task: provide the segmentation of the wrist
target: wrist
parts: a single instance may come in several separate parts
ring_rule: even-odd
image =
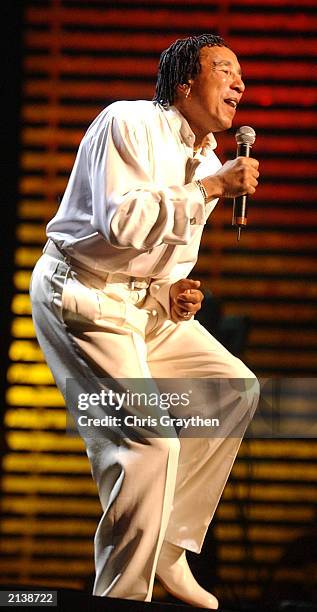
[[[209,201],[209,196],[203,182],[199,179],[195,181],[196,184],[199,189],[204,200],[204,203],[206,206]]]
[[[201,180],[200,182],[205,191],[207,195],[208,201],[223,196],[224,191],[223,187],[223,183],[220,176],[214,175],[213,176],[207,177]]]

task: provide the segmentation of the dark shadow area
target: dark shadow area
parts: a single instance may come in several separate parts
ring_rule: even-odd
[[[209,291],[204,292],[205,298],[202,304],[202,308],[197,314],[195,318],[231,352],[235,355],[241,357],[245,349],[250,328],[250,319],[246,316],[227,316],[223,315],[222,301]]]
[[[9,363],[8,354],[9,343],[11,338],[11,305],[14,289],[12,280],[14,268],[14,254],[17,213],[19,166],[21,90],[22,86],[22,34],[24,2],[20,1],[4,0],[1,4],[1,22],[3,49],[2,60],[2,78],[3,82],[2,101],[2,150],[3,154],[2,167],[1,222],[2,230],[1,247],[1,303],[2,315],[0,385],[2,405],[5,405],[6,376],[7,368]],[[0,436],[1,452],[3,454],[3,436]],[[4,411],[0,412],[3,418]]]

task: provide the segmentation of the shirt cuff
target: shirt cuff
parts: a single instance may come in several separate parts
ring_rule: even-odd
[[[150,295],[156,299],[162,306],[166,312],[168,318],[171,318],[170,303],[170,289],[173,283],[169,281],[163,280],[155,280],[151,283],[150,288]]]
[[[201,191],[195,181],[186,185],[185,188],[188,193],[190,201],[190,212],[191,218],[190,220],[191,224],[204,225],[206,222],[207,217],[206,212],[206,207],[204,198]]]

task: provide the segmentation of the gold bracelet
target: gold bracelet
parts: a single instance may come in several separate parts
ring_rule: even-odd
[[[207,192],[204,186],[201,181],[199,179],[195,181],[204,199],[205,206],[207,204],[209,199],[208,196]]]

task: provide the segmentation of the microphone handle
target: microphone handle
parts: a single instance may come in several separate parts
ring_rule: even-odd
[[[247,224],[247,212],[248,196],[249,195],[245,194],[234,198],[233,207],[232,225],[239,228],[238,240],[240,236],[240,231],[241,227],[245,227]],[[237,153],[236,157],[242,156],[249,157],[251,148],[250,144],[240,143],[237,147]]]

